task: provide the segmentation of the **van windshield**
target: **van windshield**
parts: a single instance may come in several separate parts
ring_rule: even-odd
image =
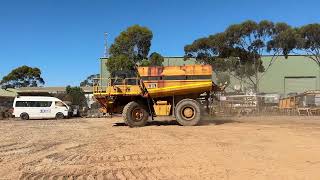
[[[56,107],[63,107],[67,108],[67,106],[63,103],[59,101],[56,101],[55,104]]]

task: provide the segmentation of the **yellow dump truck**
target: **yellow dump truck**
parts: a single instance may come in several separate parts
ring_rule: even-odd
[[[195,100],[202,94],[205,93],[209,96],[212,92],[224,89],[213,83],[212,78],[212,67],[209,65],[190,65],[186,66],[144,67],[137,67],[138,74],[135,77],[123,75],[114,76],[106,81],[109,83],[105,86],[101,86],[99,82],[94,85],[94,97],[99,102],[102,107],[104,112],[110,114],[121,113],[126,124],[131,127],[139,127],[145,125],[149,116],[153,117],[158,116],[174,116],[180,125],[187,126],[197,125],[200,120],[201,110],[199,102]]]

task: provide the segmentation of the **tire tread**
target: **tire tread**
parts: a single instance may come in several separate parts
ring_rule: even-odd
[[[147,122],[148,118],[147,112],[143,112],[146,114],[146,118],[140,122],[135,122],[131,119],[130,112],[131,110],[132,112],[133,108],[141,106],[142,105],[138,105],[140,104],[134,101],[130,102],[124,107],[122,114],[123,119],[126,125],[128,125],[130,127],[140,127],[145,126],[146,122]]]
[[[201,117],[201,112],[200,103],[193,99],[184,99],[180,101],[179,101],[176,107],[175,114],[177,121],[180,125],[185,126],[193,126],[197,125],[200,121]],[[185,120],[181,117],[180,116],[180,108],[184,106],[186,104],[191,104],[196,110],[195,118],[192,120]]]

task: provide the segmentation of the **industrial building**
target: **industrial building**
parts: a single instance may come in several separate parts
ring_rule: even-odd
[[[264,74],[261,79],[259,85],[259,93],[276,93],[285,96],[292,93],[300,93],[304,92],[308,90],[313,90],[320,89],[320,80],[319,76],[320,72],[320,67],[314,62],[306,56],[299,56],[293,55],[286,58],[283,56],[279,56],[270,67]],[[187,65],[196,63],[195,59],[184,60],[183,57],[165,57],[163,64],[165,66]],[[231,82],[227,89],[228,92],[234,91],[237,89],[247,90],[250,89],[249,85],[244,81],[240,82],[240,81],[236,79],[231,77]],[[103,79],[102,83],[106,85],[106,79],[110,76],[107,70],[106,64],[107,58],[100,58],[101,64],[100,71]],[[266,70],[273,56],[263,56],[262,59],[265,68]],[[214,79],[215,80],[215,75],[213,75]]]
[[[1,89],[0,87],[0,107],[10,107],[12,105],[13,101],[17,94],[16,90],[14,89]]]

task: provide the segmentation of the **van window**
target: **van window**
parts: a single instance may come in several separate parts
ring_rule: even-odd
[[[16,101],[16,107],[50,107],[52,103],[51,101]]]
[[[16,103],[16,107],[29,107],[28,102],[26,101],[17,101]]]
[[[55,106],[60,107],[66,107],[66,105],[59,101],[56,101],[55,104]]]
[[[38,104],[39,102],[39,106],[37,107],[50,107],[52,103],[51,101],[39,101]]]

